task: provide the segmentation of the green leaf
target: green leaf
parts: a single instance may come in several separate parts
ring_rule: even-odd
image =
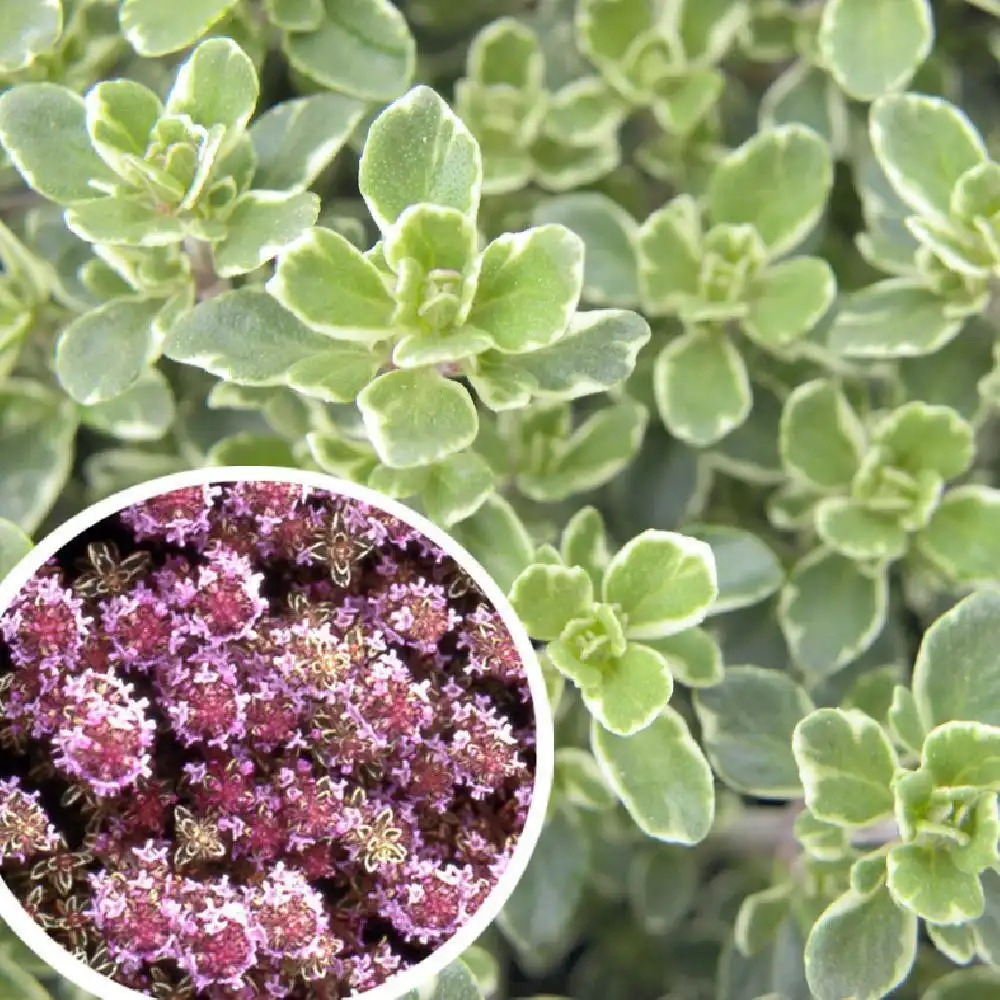
[[[628,871],[628,896],[633,911],[642,928],[650,935],[660,937],[675,928],[695,901],[699,884],[699,866],[693,863],[687,848],[667,845],[650,845],[632,856]]]
[[[965,584],[995,581],[1000,577],[1000,491],[979,485],[967,485],[952,490],[945,494],[926,527],[917,536],[919,550],[939,569],[951,579]]]
[[[62,385],[73,398],[84,405],[112,399],[129,389],[147,369],[157,353],[158,346],[152,323],[163,304],[161,299],[117,299],[80,316],[64,329],[58,340],[55,359],[56,373]]]
[[[718,441],[745,421],[751,410],[752,398],[748,374],[742,357],[723,330],[711,327],[691,329],[670,343],[658,354],[653,371],[653,384],[658,411],[666,427],[675,437],[695,447],[705,447]]]
[[[974,455],[973,427],[948,406],[930,405],[918,400],[896,408],[877,428],[872,440],[887,450],[887,459],[892,465],[916,474],[924,470],[932,470],[945,480],[957,478],[971,466]]]
[[[864,712],[854,709],[821,708],[811,713],[795,727],[791,747],[801,776],[806,805],[817,818],[836,825],[863,826],[892,814],[894,802],[891,784],[898,767],[895,751],[881,726]]]
[[[559,224],[572,230],[583,242],[585,249],[583,283],[583,296],[587,301],[601,305],[634,306],[639,298],[637,251],[638,229],[634,220],[613,200],[600,192],[582,191],[546,199],[535,208],[532,219],[535,225]]]
[[[382,461],[394,468],[407,468],[425,464],[462,450],[472,443],[478,433],[478,417],[472,400],[464,387],[431,369],[395,370],[378,377],[359,394],[357,401],[368,434]]]
[[[713,768],[723,782],[738,792],[761,798],[789,799],[799,796],[802,788],[791,744],[795,726],[813,710],[813,703],[804,690],[783,672],[751,666],[728,668],[721,683],[714,687],[694,692],[694,705],[702,731],[702,743]]]
[[[321,25],[324,15],[324,7],[323,0],[264,0],[264,6],[270,21],[276,26],[288,31],[314,31]]]
[[[280,256],[274,277],[267,283],[267,290],[287,309],[311,328],[338,339],[374,342],[389,337],[396,305],[375,265],[344,237],[330,229],[315,228]]]
[[[848,119],[847,103],[843,94],[829,75],[806,59],[800,59],[774,80],[761,99],[759,121],[761,127],[768,128],[790,123],[798,123],[808,126],[824,138],[835,155],[843,152],[847,141]]]
[[[817,134],[804,126],[792,124],[761,132],[728,155],[713,172],[708,189],[708,210],[714,223],[751,224],[763,240],[771,257],[776,257],[794,248],[813,230],[823,212],[833,179],[832,160],[828,146]]]
[[[718,594],[714,559],[710,547],[702,541],[672,532],[650,529],[638,535],[621,548],[608,565],[602,584],[603,599],[620,607],[626,621],[625,634],[632,639],[654,639],[679,632],[701,622]]]
[[[362,389],[374,378],[380,366],[380,357],[360,345],[344,342],[327,344],[320,353],[314,354],[295,362],[288,368],[285,380],[288,386],[303,394],[328,402],[339,403],[353,402]]]
[[[723,681],[724,673],[722,653],[716,640],[704,629],[693,627],[671,636],[648,641],[648,645],[664,656],[673,677],[686,686],[697,688],[710,687]]]
[[[749,336],[765,348],[780,349],[806,334],[828,311],[836,295],[836,280],[830,265],[820,258],[810,257],[798,257],[767,268],[762,275],[750,284],[747,300],[749,312],[740,325]]]
[[[793,826],[795,838],[799,841],[810,858],[815,858],[821,861],[841,861],[849,855],[851,851],[849,844],[849,831],[845,828],[824,822],[818,819],[807,810],[801,810],[796,817]]]
[[[82,240],[94,243],[139,247],[166,246],[182,242],[186,229],[180,218],[159,212],[145,195],[116,195],[77,203],[65,213],[66,226]]]
[[[37,55],[43,54],[55,47],[63,28],[63,15],[60,0],[1,0],[0,5],[0,21],[4,26],[4,33],[0,40],[0,70],[6,74],[20,70],[30,65]]]
[[[915,94],[882,96],[872,107],[869,123],[872,148],[878,162],[896,193],[915,211],[942,220],[948,220],[952,192],[963,173],[986,160],[987,154],[981,137],[963,113],[941,98]],[[931,148],[935,151],[934,157],[926,154]]]
[[[17,525],[6,519],[0,517],[0,581],[9,574],[20,561],[34,547],[31,539]]]
[[[975,956],[976,947],[974,931],[971,924],[957,925],[939,925],[927,922],[925,926],[928,936],[938,950],[956,964],[965,965],[972,961]]]
[[[618,801],[606,784],[595,759],[589,752],[577,747],[562,747],[556,751],[554,770],[554,782],[560,793],[573,806],[588,810],[605,810],[613,808]]]
[[[547,641],[557,639],[568,622],[589,612],[594,601],[593,587],[588,573],[582,567],[568,567],[544,564],[530,566],[516,578],[510,589],[510,600],[528,632],[534,638]]]
[[[482,161],[478,145],[465,126],[432,89],[420,85],[388,107],[375,121],[369,130],[359,168],[359,189],[378,227],[385,232],[409,205],[425,203],[454,208],[472,217],[478,212],[482,180]]]
[[[783,462],[790,473],[808,486],[817,490],[833,490],[847,488],[858,469],[865,449],[865,439],[863,426],[837,384],[830,380],[818,379],[799,385],[787,398],[782,414],[780,429],[780,446]]]
[[[922,995],[921,1000],[993,1000],[1000,988],[1000,971],[989,967],[979,966],[956,971],[938,978]],[[978,6],[982,6],[990,0],[970,0]],[[947,928],[952,932],[957,928]]]
[[[849,358],[901,358],[916,357],[935,352],[952,340],[961,329],[965,320],[950,313],[947,301],[932,290],[909,278],[894,278],[879,282],[844,297],[828,333],[828,346],[834,351]]]
[[[581,694],[585,705],[604,728],[621,736],[629,736],[647,727],[669,701],[673,690],[673,683],[665,659],[652,648],[630,642],[622,656],[616,657],[603,668],[599,685],[581,687]]]
[[[403,274],[406,260],[414,261],[427,275],[439,270],[451,271],[461,275],[469,271],[478,250],[478,237],[474,221],[457,210],[429,204],[408,206],[385,235],[382,251],[386,263],[399,275]]]
[[[446,528],[474,513],[493,490],[495,480],[492,472],[485,460],[473,452],[469,451],[450,456],[430,466],[428,480],[422,492],[422,501],[427,514],[437,523]]]
[[[587,506],[582,508],[569,519],[561,535],[559,553],[564,563],[569,566],[580,566],[588,572],[595,587],[599,587],[604,572],[610,559],[607,536],[602,516],[595,507]]]
[[[257,157],[254,183],[259,188],[288,191],[303,190],[311,184],[343,147],[362,118],[365,106],[360,100],[335,93],[321,93],[276,104],[255,120],[249,131]]]
[[[86,127],[86,113],[83,100],[68,89],[51,83],[30,83],[12,87],[0,96],[0,142],[15,167],[30,187],[50,200],[63,204],[95,198],[100,193],[90,182],[112,183],[117,179],[94,151]]]
[[[823,9],[818,39],[820,52],[826,66],[845,92],[856,100],[870,101],[883,94],[904,88],[931,51],[934,35],[932,12],[928,0],[832,0]]]
[[[324,87],[369,101],[383,103],[400,97],[414,76],[416,53],[415,44],[402,13],[388,0],[324,0],[324,16],[317,30],[287,34],[283,49],[291,66]]]
[[[209,129],[221,124],[233,136],[245,128],[255,108],[259,91],[256,69],[250,57],[230,38],[211,38],[198,45],[179,69],[165,105],[168,114],[187,114],[194,123]]]
[[[471,326],[489,334],[500,352],[520,354],[549,346],[565,333],[579,302],[582,284],[584,247],[580,238],[563,226],[553,225],[529,229],[520,233],[506,234],[491,242],[483,253],[477,289],[467,321]]]
[[[890,849],[888,856],[888,888],[897,904],[928,920],[944,924],[955,924],[977,919],[982,913],[984,906],[983,892],[978,875],[963,871],[956,866],[950,852],[943,849],[915,844],[897,844]]]
[[[702,240],[700,211],[694,199],[688,195],[680,195],[650,215],[639,229],[637,237],[640,291],[645,310],[655,315],[665,315],[677,310],[689,297],[697,295],[701,282]]]
[[[893,515],[870,509],[864,502],[847,497],[828,497],[820,501],[815,510],[815,522],[818,535],[826,545],[853,560],[890,561],[905,555],[908,545],[908,536]]]
[[[537,35],[529,27],[512,17],[500,17],[483,28],[472,41],[468,54],[468,71],[470,77],[487,86],[505,85],[520,90],[537,90],[542,88],[545,65]]]
[[[977,952],[981,958],[992,966],[997,966],[1000,953],[1000,874],[990,868],[981,873],[981,883],[984,894],[984,913],[972,926],[976,943]]]
[[[809,986],[817,1000],[843,1000],[847,996],[859,1000],[879,1000],[890,992],[908,976],[917,952],[917,919],[915,915],[898,907],[884,887],[865,897],[851,890],[839,897],[823,911],[811,930],[806,943],[805,966]]]
[[[591,729],[592,748],[606,778],[641,831],[654,839],[671,843],[694,844],[704,839],[710,830],[714,816],[714,791],[711,769],[680,715],[667,706],[650,725],[630,737],[615,736],[595,722]]]
[[[168,5],[158,0],[123,0],[119,14],[121,32],[137,52],[148,57],[162,56],[185,48],[203,35],[235,5],[238,0],[179,0]]]
[[[712,549],[717,572],[718,595],[709,613],[715,615],[756,604],[777,591],[783,582],[784,574],[776,555],[760,538],[743,529],[721,525],[703,525],[699,524],[687,529],[694,535],[707,543]]]
[[[283,384],[295,364],[332,348],[329,339],[313,332],[279,304],[273,297],[258,289],[247,288],[225,293],[202,302],[178,321],[168,333],[163,352],[173,360],[200,367],[222,378],[248,386],[271,386]]]
[[[125,441],[149,441],[161,438],[173,422],[175,415],[174,399],[167,379],[157,369],[147,369],[129,389],[112,399],[86,407],[80,415],[83,423],[93,429]]]
[[[1000,644],[1000,591],[992,589],[978,592],[965,598],[936,620],[924,634],[917,656],[913,674],[912,689],[923,723],[927,729],[952,720],[978,721],[993,726],[1000,726],[1000,658],[996,655]]]
[[[463,960],[452,962],[434,977],[421,983],[419,987],[404,995],[403,1000],[483,1000],[483,995],[475,977],[462,956]]]
[[[497,494],[491,494],[473,515],[452,527],[451,534],[481,563],[492,578],[505,592],[509,590],[517,577],[531,561],[534,549],[529,535],[509,503]]]
[[[577,42],[582,53],[600,67],[612,85],[630,95],[633,88],[624,71],[625,58],[637,39],[655,25],[654,17],[647,0],[585,0],[578,7],[576,18]]]
[[[213,444],[206,456],[206,464],[217,466],[250,465],[288,467],[297,468],[299,464],[289,442],[278,436],[245,432],[229,436]]]
[[[320,207],[319,197],[309,192],[292,193],[275,191],[254,190],[245,193],[234,202],[231,213],[227,219],[228,233],[224,239],[212,247],[216,272],[223,277],[230,277],[254,270],[275,256],[299,238],[315,223]]]
[[[847,557],[821,548],[806,555],[793,568],[780,598],[778,616],[782,631],[797,662],[813,677],[832,673],[853,660],[869,647],[881,630],[886,617],[887,585],[882,572],[866,573]],[[837,615],[829,614],[831,606],[837,608]]]
[[[154,128],[163,111],[163,106],[156,93],[138,82],[123,79],[99,82],[84,97],[87,128],[96,153],[117,173],[128,176],[132,171],[136,158],[143,161]]]
[[[893,695],[887,718],[890,731],[896,740],[906,748],[915,753],[920,753],[926,734],[915,699],[909,688],[898,685],[893,689]]]
[[[922,766],[929,772],[938,788],[966,789],[971,788],[1000,789],[1000,728],[989,726],[976,722],[949,722],[936,727],[927,736],[922,749]]]

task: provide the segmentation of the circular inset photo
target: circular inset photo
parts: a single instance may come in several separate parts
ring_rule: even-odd
[[[542,676],[527,637],[499,589],[468,554],[424,518],[370,491],[327,476],[290,470],[239,467],[172,475],[120,493],[72,519],[39,545],[0,585],[0,914],[36,953],[77,985],[110,1000],[141,996],[190,1000],[331,1000],[342,996],[398,997],[452,962],[495,917],[522,873],[541,828],[552,775],[552,735]]]

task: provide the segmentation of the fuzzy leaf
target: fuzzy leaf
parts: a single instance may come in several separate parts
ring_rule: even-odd
[[[674,635],[648,641],[648,645],[664,656],[673,677],[686,686],[694,688],[710,687],[720,683],[725,675],[721,650],[715,639],[702,628],[692,627]]]
[[[681,195],[650,215],[639,229],[637,237],[640,290],[646,309],[654,315],[668,314],[678,308],[689,297],[696,295],[699,289],[702,251],[701,246],[701,223],[697,203],[689,196]]]
[[[329,402],[340,403],[353,402],[362,389],[374,378],[380,365],[379,357],[360,345],[345,342],[337,343],[328,342],[323,348],[321,353],[314,354],[297,361],[288,368],[285,381],[290,387],[303,394]]]
[[[917,917],[897,906],[884,886],[867,897],[850,890],[830,904],[813,926],[806,943],[805,962],[807,981],[817,1000],[843,1000],[847,996],[859,1000],[880,1000],[907,977],[915,959],[917,948]]]
[[[518,576],[510,590],[510,600],[532,638],[548,641],[556,639],[570,620],[581,616],[590,610],[594,600],[593,587],[589,576],[583,568],[552,565],[532,565]]]
[[[83,100],[68,89],[51,83],[30,83],[12,87],[0,96],[0,143],[27,184],[34,190],[53,201],[64,204],[95,198],[99,194],[90,181],[110,183],[117,179],[93,150],[86,126],[86,112]]]
[[[978,918],[983,913],[984,899],[979,877],[956,866],[950,852],[917,844],[897,844],[890,849],[887,859],[888,871],[888,888],[897,904],[928,920],[945,924],[961,923]]]
[[[752,399],[748,374],[742,357],[722,329],[705,327],[682,334],[661,351],[654,365],[653,384],[658,411],[667,429],[677,438],[695,447],[705,447],[716,442],[745,421],[751,409]]]
[[[906,533],[894,516],[870,509],[861,501],[843,497],[828,497],[819,502],[815,511],[816,530],[819,536],[829,547],[853,560],[887,561],[899,558],[906,552],[908,541]]]
[[[158,0],[123,0],[119,15],[122,33],[137,52],[148,57],[161,56],[185,48],[203,35],[235,5],[238,0],[178,0],[168,5]]]
[[[607,567],[602,584],[603,599],[620,607],[626,619],[625,633],[630,639],[653,639],[676,633],[699,623],[716,598],[718,591],[714,559],[710,547],[702,541],[675,533],[650,529],[635,537],[618,551]]]
[[[11,73],[29,66],[37,56],[54,48],[63,28],[63,15],[60,0],[0,0],[0,21],[4,26],[4,33],[0,38],[0,72]]]
[[[767,269],[758,279],[751,283],[748,294],[749,313],[740,323],[747,334],[765,348],[780,349],[806,334],[825,314],[833,302],[836,292],[836,282],[832,269],[823,259],[812,257],[799,257],[776,264]]]
[[[926,527],[919,533],[918,544],[920,551],[951,579],[963,583],[980,583],[1000,579],[1000,491],[979,485],[967,485],[952,490],[945,494]]]
[[[630,737],[615,736],[595,722],[591,730],[592,748],[606,778],[640,829],[649,837],[670,843],[695,844],[707,837],[714,817],[714,793],[711,769],[680,715],[667,706],[650,725]]]
[[[0,581],[10,573],[21,560],[33,547],[31,539],[17,525],[6,519],[0,517]]]
[[[165,246],[182,242],[185,234],[183,221],[179,218],[158,212],[145,195],[116,195],[77,203],[65,213],[66,226],[79,238],[88,242],[103,244],[142,247]]]
[[[299,238],[315,223],[320,207],[319,197],[309,192],[290,193],[274,191],[255,190],[246,193],[237,199],[227,220],[228,232],[226,237],[212,248],[216,272],[223,277],[230,277],[254,270],[275,256]]]
[[[421,493],[424,507],[428,515],[437,523],[446,528],[474,513],[481,505],[494,488],[494,476],[485,460],[473,452],[467,451],[446,458],[430,466],[428,480]]]
[[[587,685],[581,689],[582,699],[592,714],[603,727],[620,736],[630,736],[648,726],[669,701],[673,688],[672,678],[663,657],[652,648],[630,642],[623,655],[615,658],[603,668],[600,683],[592,687]]]
[[[922,765],[930,774],[938,788],[975,788],[1000,789],[1000,728],[989,726],[974,722],[949,722],[935,728],[927,736],[922,749]]]
[[[929,470],[936,472],[944,480],[956,479],[971,466],[974,455],[973,427],[949,407],[914,401],[897,408],[878,427],[873,440],[887,450],[890,464],[913,473]]]
[[[702,731],[702,742],[714,770],[725,783],[738,792],[762,798],[788,799],[801,794],[801,782],[791,747],[792,736],[796,726],[814,707],[806,692],[781,671],[746,666],[728,668],[720,685],[695,692],[694,705]]]
[[[698,525],[688,530],[711,546],[717,570],[718,596],[709,614],[719,614],[758,603],[779,589],[784,579],[782,568],[775,554],[761,539],[749,532],[738,528],[721,525]]]
[[[174,398],[167,380],[155,367],[146,370],[130,388],[112,399],[87,406],[81,413],[81,420],[87,426],[124,441],[151,441],[160,439],[169,428],[175,417]]]
[[[808,673],[815,677],[834,672],[860,655],[872,642],[881,630],[885,619],[887,595],[885,577],[880,573],[866,574],[851,560],[835,552],[817,549],[802,558],[793,568],[781,596],[778,614],[780,625],[795,658]],[[837,608],[837,615],[829,614],[831,606]]]
[[[478,212],[482,180],[482,161],[478,145],[465,126],[432,89],[422,86],[414,89],[384,110],[369,129],[359,168],[360,191],[379,228],[385,231],[409,205],[427,203],[454,208],[472,217]]]
[[[961,175],[988,157],[981,137],[963,113],[942,99],[918,94],[882,96],[872,107],[869,123],[872,147],[879,164],[897,194],[916,212],[945,220],[949,217],[952,193]],[[928,150],[934,150],[934,156],[928,156]]]
[[[870,101],[885,93],[903,89],[930,52],[934,34],[932,14],[928,0],[831,0],[823,9],[818,39],[820,51],[828,69],[846,93],[856,100]]]
[[[324,0],[324,14],[318,29],[287,34],[283,48],[291,65],[323,87],[368,101],[385,103],[400,96],[413,79],[416,57],[415,44],[402,13],[388,0]]]
[[[795,248],[815,226],[823,212],[833,179],[832,160],[828,146],[815,132],[801,125],[788,125],[761,132],[726,157],[713,173],[708,189],[708,209],[714,223],[751,224],[763,240],[771,256],[775,257]]]
[[[165,103],[167,113],[188,115],[194,123],[207,128],[222,124],[232,135],[241,132],[247,124],[256,105],[259,89],[256,70],[250,57],[230,38],[211,38],[198,45],[178,70],[176,78]]]

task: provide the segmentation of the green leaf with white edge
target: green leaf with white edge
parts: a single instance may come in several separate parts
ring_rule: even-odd
[[[778,621],[795,659],[811,678],[818,678],[834,672],[852,661],[868,648],[882,629],[887,611],[887,582],[882,571],[865,572],[855,562],[840,554],[819,548],[803,557],[792,569],[779,601]],[[838,615],[830,615],[830,607],[837,607]]]
[[[758,122],[763,129],[789,123],[800,123],[811,128],[824,138],[836,156],[845,153],[849,124],[847,102],[842,92],[829,75],[806,59],[799,59],[774,80],[761,99]]]
[[[935,947],[955,964],[968,965],[976,955],[975,935],[971,924],[955,925],[940,925],[927,922],[925,928],[929,938]]]
[[[136,159],[144,159],[152,131],[163,112],[162,103],[154,91],[135,81],[121,79],[99,82],[84,97],[87,129],[95,150],[111,169],[123,175],[127,175]]]
[[[926,735],[926,731],[922,722],[915,698],[909,688],[897,684],[893,691],[892,701],[887,714],[887,720],[890,732],[896,741],[911,752],[920,754]]]
[[[697,295],[699,289],[702,255],[700,208],[690,195],[681,195],[650,215],[638,230],[637,241],[640,294],[645,309],[653,315],[666,315],[677,310],[688,298]]]
[[[607,785],[597,763],[592,754],[578,747],[562,747],[556,751],[554,769],[554,783],[562,797],[575,807],[590,810],[604,810],[613,808],[617,801],[615,795]]]
[[[658,639],[647,640],[647,644],[666,658],[671,673],[675,679],[686,686],[694,688],[711,687],[721,682],[725,676],[722,653],[717,641],[702,628],[692,627],[674,635]]]
[[[912,690],[924,725],[927,729],[952,720],[976,721],[1000,727],[1000,658],[996,655],[1000,644],[1000,590],[990,589],[977,592],[965,598],[936,620],[925,632],[917,655],[912,682]]]
[[[750,284],[747,295],[748,313],[741,321],[741,326],[748,336],[766,349],[779,349],[785,347],[806,334],[828,311],[836,295],[836,280],[830,265],[824,260],[814,257],[796,257],[768,268]]]
[[[187,47],[203,35],[235,5],[238,0],[183,0],[167,5],[160,0],[123,0],[119,14],[119,20],[122,33],[139,55],[150,57],[162,56]]]
[[[456,209],[429,204],[408,206],[386,233],[382,246],[382,254],[387,264],[399,275],[404,274],[404,261],[413,260],[427,273],[439,270],[447,270],[463,274],[470,270],[478,249],[478,236],[474,221]]]
[[[948,220],[953,190],[963,173],[987,159],[986,150],[980,134],[961,111],[943,99],[919,94],[886,95],[873,104],[869,120],[870,139],[875,157],[896,193],[915,211],[944,221]],[[936,150],[934,156],[927,156],[928,149]]]
[[[1000,577],[1000,491],[985,486],[966,485],[947,492],[932,515],[929,523],[917,536],[918,549],[942,572],[952,580],[965,584],[996,582]]]
[[[324,0],[324,15],[318,28],[312,31],[291,33],[284,37],[284,51],[291,66],[323,87],[371,102],[383,103],[399,97],[411,82],[415,71],[416,53],[415,43],[402,13],[388,0]]]
[[[55,370],[60,383],[74,400],[87,405],[112,399],[129,389],[147,369],[158,353],[158,346],[152,323],[163,303],[158,299],[118,299],[107,303],[77,318],[64,329],[56,343]]]
[[[15,524],[8,520],[0,517],[0,581],[9,574],[20,561],[32,549],[33,544],[29,536]]]
[[[583,568],[543,564],[529,566],[514,581],[509,594],[511,603],[528,632],[533,638],[545,641],[556,640],[568,622],[587,613],[594,603],[594,591],[589,575]]]
[[[180,218],[158,212],[150,199],[144,195],[120,194],[77,203],[67,210],[65,217],[67,228],[81,239],[90,243],[138,247],[157,247],[180,243],[185,237],[185,226]]]
[[[849,358],[900,358],[917,357],[935,352],[953,339],[962,328],[965,319],[956,317],[949,311],[948,301],[920,283],[909,278],[891,278],[845,296],[839,305],[837,314],[828,332],[827,344],[834,352]]]
[[[921,1000],[991,1000],[998,995],[1000,988],[1000,971],[990,967],[976,966],[971,968],[954,971],[935,980],[921,996]],[[974,4],[985,8],[989,0],[969,0]],[[953,932],[958,928],[947,928]]]
[[[887,458],[892,465],[914,473],[932,469],[945,480],[957,478],[971,467],[974,455],[973,427],[950,407],[930,404],[917,400],[897,408],[879,424],[873,435],[873,441],[887,450]]]
[[[1000,955],[1000,873],[991,869],[986,869],[981,874],[981,883],[984,894],[984,914],[972,925],[978,955],[992,966],[998,966]]]
[[[257,158],[254,182],[257,187],[272,190],[297,191],[308,187],[344,146],[363,116],[365,105],[358,99],[335,93],[318,93],[306,97],[282,102],[272,107],[254,121],[249,130]]]
[[[791,884],[783,882],[746,896],[743,900],[736,917],[733,933],[735,945],[743,955],[748,956],[760,953],[772,943],[777,935],[781,925],[790,912]]]
[[[512,17],[504,16],[486,25],[473,39],[468,52],[468,71],[471,78],[487,86],[506,85],[519,90],[537,90],[543,86],[545,66],[537,35],[529,27]]]
[[[712,549],[717,573],[718,595],[709,613],[714,615],[753,605],[763,600],[778,590],[784,579],[784,574],[777,556],[760,538],[748,531],[724,525],[708,525],[697,524],[687,526],[686,531],[707,543]]]
[[[575,232],[583,242],[585,249],[583,283],[583,298],[598,305],[633,306],[639,301],[637,249],[638,228],[634,219],[616,202],[600,192],[582,191],[545,199],[534,209],[533,220],[535,225],[559,224]]]
[[[62,205],[94,198],[100,193],[91,183],[113,184],[117,179],[94,151],[86,128],[86,112],[83,100],[67,88],[51,83],[27,83],[10,88],[0,96],[0,143],[28,186],[45,197]]]
[[[430,466],[428,481],[424,487],[421,496],[424,508],[429,517],[441,526],[447,527],[472,515],[494,489],[495,479],[492,470],[482,457],[470,450],[448,457]]]
[[[539,472],[525,471],[517,477],[518,486],[525,495],[540,502],[560,500],[604,484],[611,479],[634,458],[638,451],[648,422],[648,415],[645,406],[626,398],[620,402],[591,415],[566,439],[554,443],[552,457]]]
[[[576,40],[581,52],[599,66],[612,85],[633,97],[634,88],[624,70],[626,56],[637,39],[656,26],[653,11],[646,0],[585,0],[577,6],[575,20]]]
[[[478,211],[482,180],[482,159],[478,144],[463,124],[436,92],[425,86],[415,88],[380,114],[369,130],[359,166],[359,189],[374,219],[384,233],[410,205],[425,203],[454,208],[474,218]]]
[[[964,871],[956,866],[949,851],[944,849],[916,844],[897,844],[890,849],[888,856],[888,888],[898,906],[905,907],[918,916],[941,924],[955,924],[977,919],[983,913],[984,903],[983,891],[978,875]]]
[[[297,363],[319,354],[332,347],[329,339],[310,330],[271,296],[259,289],[245,288],[228,292],[201,302],[174,325],[165,339],[164,353],[173,360],[196,366],[227,380],[250,386],[271,386],[285,384],[289,371]]]
[[[331,403],[346,403],[353,402],[362,389],[375,377],[382,360],[379,356],[361,345],[346,342],[326,344],[321,353],[314,354],[297,361],[287,370],[285,381],[288,386],[303,394]]]
[[[789,799],[801,795],[802,787],[791,744],[794,727],[815,708],[807,693],[784,672],[752,666],[728,667],[721,682],[714,687],[694,692],[694,707],[702,730],[702,743],[713,768],[723,782],[738,792],[761,798]]]
[[[373,450],[367,442],[352,441],[334,434],[326,434],[313,431],[306,435],[306,443],[311,457],[322,470],[358,482],[367,482],[369,477],[379,464]]]
[[[60,0],[0,0],[0,21],[4,26],[4,34],[0,38],[0,71],[7,74],[23,69],[31,64],[36,56],[46,53],[55,47],[63,28],[63,14]]]
[[[807,808],[819,819],[841,826],[863,826],[892,814],[894,801],[891,782],[899,767],[894,748],[882,727],[866,713],[856,709],[821,708],[811,713],[795,727],[792,740],[792,751],[799,770]]]
[[[878,1000],[888,994],[908,976],[917,952],[917,919],[914,914],[898,907],[884,886],[867,897],[848,890],[825,909],[809,933],[805,950],[805,969],[809,986],[817,1000],[843,1000],[846,996],[858,1000]]]
[[[273,466],[297,468],[299,464],[290,443],[283,438],[273,435],[242,432],[224,438],[214,443],[205,456],[206,464],[212,466],[229,466],[240,465]]]
[[[721,162],[712,175],[708,190],[708,210],[713,223],[751,224],[764,242],[771,257],[776,257],[794,248],[813,230],[823,213],[833,180],[833,166],[829,148],[820,136],[804,126],[792,124],[761,132],[732,152]]]
[[[676,81],[670,89],[653,104],[652,109],[655,118],[665,131],[681,136],[688,136],[711,113],[717,104],[725,87],[725,75],[714,67],[690,68],[686,76]]]
[[[588,572],[595,587],[599,587],[604,572],[610,559],[607,535],[603,519],[596,507],[586,506],[577,511],[567,523],[561,534],[559,552],[564,563],[569,566],[580,566]]]
[[[558,225],[548,225],[501,236],[488,245],[482,256],[478,284],[468,320],[470,325],[489,334],[498,350],[504,353],[520,354],[549,346],[565,333],[578,305],[582,288],[584,243],[570,230]]]
[[[722,328],[702,327],[692,329],[673,340],[658,355],[653,368],[653,386],[658,412],[670,433],[686,443],[699,448],[714,444],[745,422],[752,406],[752,393],[744,359]]]
[[[357,401],[369,437],[383,462],[397,468],[407,468],[435,461],[462,450],[472,444],[478,432],[478,418],[475,406],[465,387],[431,369],[394,370],[379,376],[359,394]]]
[[[603,78],[596,76],[584,76],[563,85],[551,94],[542,124],[543,133],[557,143],[565,143],[572,147],[603,146],[614,145],[616,132],[628,113],[628,105]]]
[[[318,196],[310,192],[290,192],[254,190],[245,193],[236,200],[226,221],[228,232],[223,240],[213,246],[213,256],[216,272],[222,277],[232,277],[254,270],[273,258],[303,235],[315,223],[319,213],[320,203]]]
[[[922,766],[929,772],[938,788],[960,789],[979,788],[1000,790],[1000,728],[976,722],[954,721],[935,727],[927,736],[922,748]]]
[[[641,831],[651,838],[665,842],[691,845],[704,840],[710,829],[715,815],[715,798],[711,768],[680,715],[668,706],[651,724],[630,737],[616,736],[594,721],[591,730],[591,746],[605,777]]]
[[[669,701],[673,690],[672,678],[664,658],[652,648],[630,642],[622,656],[614,658],[602,668],[602,677],[598,686],[581,688],[582,699],[590,712],[604,728],[620,736],[630,736],[648,726]]]
[[[902,557],[908,549],[908,535],[894,516],[869,508],[864,502],[846,497],[825,497],[815,507],[815,526],[820,539],[833,550],[855,560],[891,561]]]
[[[264,7],[268,18],[274,25],[287,31],[313,31],[320,27],[324,14],[323,0],[264,0]]]
[[[491,494],[472,516],[452,526],[451,533],[484,567],[505,593],[509,591],[518,575],[531,563],[534,547],[526,529],[509,502],[497,494]]]
[[[178,70],[174,84],[165,102],[166,113],[188,115],[194,123],[207,128],[222,124],[233,137],[245,128],[255,108],[259,92],[257,73],[251,58],[232,39],[219,37],[210,39],[198,45]]]
[[[90,405],[81,412],[81,421],[90,428],[125,441],[151,441],[161,439],[173,422],[176,413],[173,395],[169,383],[163,374],[155,368],[148,368],[129,389],[112,399]]]
[[[798,813],[793,824],[794,837],[803,847],[809,857],[822,861],[843,861],[852,851],[849,840],[849,831],[845,828],[821,821],[805,809]]]
[[[799,385],[788,397],[782,412],[779,435],[782,460],[790,474],[806,485],[819,491],[843,489],[848,486],[858,469],[865,450],[865,434],[861,422],[835,381],[818,379]]]
[[[332,230],[316,226],[280,256],[275,273],[266,286],[268,292],[299,319],[313,329],[337,339],[372,343],[389,337],[396,304],[386,287],[379,271],[352,243]]]
[[[654,639],[677,633],[702,621],[718,594],[715,563],[711,549],[705,542],[673,532],[650,529],[634,537],[617,552],[607,567],[602,584],[603,599],[620,607],[626,621],[625,634],[632,639]]]
[[[416,988],[404,995],[403,1000],[483,1000],[483,994],[473,973],[462,959],[451,963],[435,976],[427,978]]]
[[[933,16],[928,0],[831,0],[823,9],[818,38],[819,50],[826,67],[849,96],[860,101],[870,101],[884,94],[904,88],[930,53],[934,37]]]

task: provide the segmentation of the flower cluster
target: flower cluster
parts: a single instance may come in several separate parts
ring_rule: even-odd
[[[0,856],[5,877],[32,914],[59,940],[118,981],[153,996],[238,1000],[332,998],[367,989],[425,957],[473,914],[498,881],[526,818],[534,775],[533,718],[526,677],[511,637],[497,614],[449,556],[400,519],[354,500],[277,481],[179,489],[129,508],[92,529],[43,566],[0,619],[0,693],[5,779],[0,781]]]

